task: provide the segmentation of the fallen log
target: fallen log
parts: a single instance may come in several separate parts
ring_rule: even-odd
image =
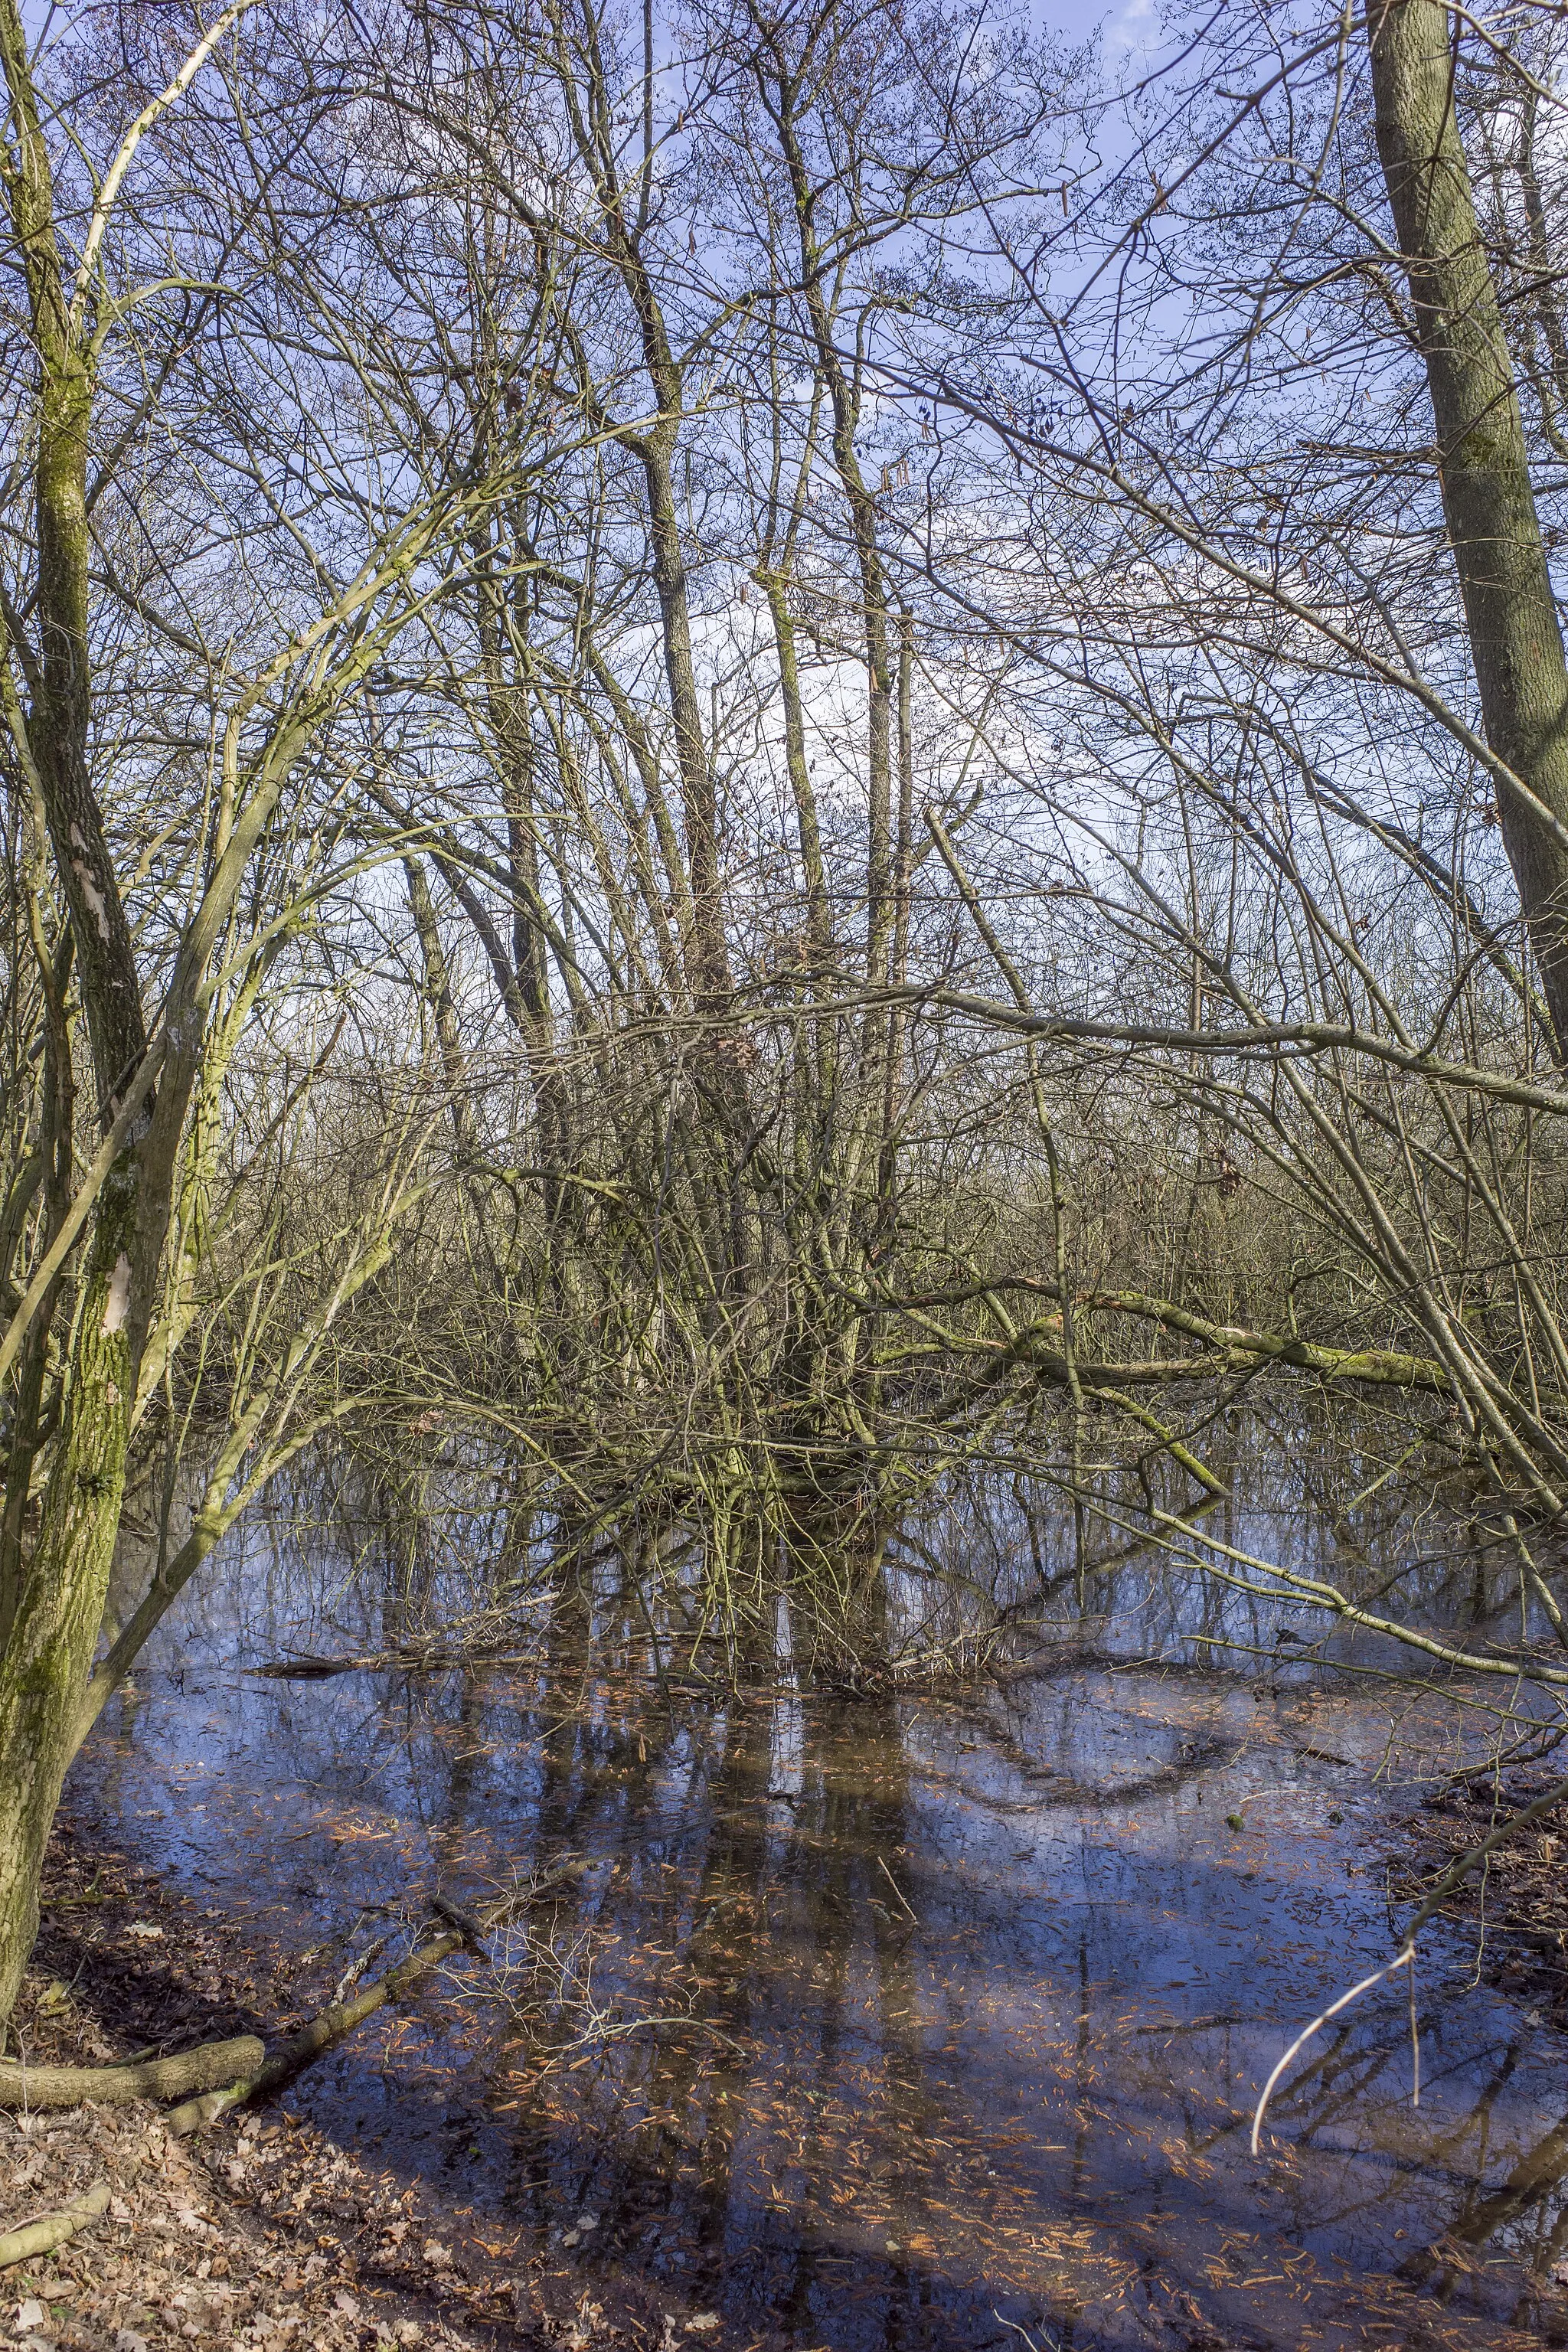
[[[538,1881],[501,1898],[472,1917],[443,1901],[442,1907],[463,1922],[427,1939],[385,1973],[348,2000],[328,2005],[255,2070],[190,2098],[164,2116],[165,2127],[180,2137],[211,2126],[230,2108],[281,2088],[318,2057],[338,2043],[380,2007],[407,1993],[443,1959],[462,1948],[476,1949],[479,1936],[501,1925],[522,1906],[582,1874],[588,1864],[576,1859],[557,1865]]]
[[[122,2104],[141,2098],[171,2099],[210,2089],[257,2067],[265,2058],[264,2043],[256,2036],[242,2036],[165,2056],[95,2066],[37,2065],[16,2061],[0,2061],[0,2106],[31,2109],[72,2107],[89,2103]]]
[[[179,2137],[211,2126],[230,2107],[281,2088],[317,2057],[343,2039],[379,2007],[410,1990],[441,1960],[465,1947],[466,1937],[458,1931],[450,1929],[432,1938],[352,1999],[325,2008],[252,2072],[188,2100],[164,2116],[165,2128]]]
[[[304,1653],[242,1669],[248,1677],[291,1680],[313,1680],[362,1672],[431,1673],[454,1671],[479,1663],[495,1663],[500,1653],[490,1650],[392,1650],[332,1657]]]
[[[515,1628],[486,1633],[480,1624],[465,1640],[461,1622],[437,1634],[375,1651],[335,1656],[304,1652],[289,1652],[279,1658],[244,1668],[246,1675],[263,1678],[310,1680],[359,1672],[432,1673],[453,1671],[478,1664],[497,1663],[528,1654],[520,1645]]]
[[[0,2236],[0,2270],[50,2252],[97,2220],[108,2210],[111,2191],[107,2181],[99,2181],[66,2209],[45,2215]]]
[[[360,1670],[368,1663],[361,1657],[332,1658],[305,1654],[300,1654],[284,1660],[270,1662],[244,1669],[247,1675],[257,1677],[285,1679],[316,1679]]]

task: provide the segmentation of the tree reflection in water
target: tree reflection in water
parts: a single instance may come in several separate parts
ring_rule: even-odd
[[[643,1622],[614,1581],[539,1613],[519,1655],[463,1672],[258,1683],[229,1671],[287,1647],[343,1649],[385,1638],[375,1609],[327,1557],[280,1546],[258,1614],[256,1562],[192,1597],[134,1696],[119,1700],[79,1763],[73,1797],[171,1874],[204,1881],[254,1937],[304,1948],[385,1927],[380,1906],[445,1886],[461,1897],[574,1852],[592,1865],[494,1972],[463,1960],[414,2008],[324,2063],[300,2087],[314,2118],[590,2271],[626,2264],[770,2340],[853,2351],[882,2344],[1047,2347],[1351,2344],[1418,2326],[1423,2344],[1499,2344],[1504,2319],[1542,2317],[1568,2224],[1568,2046],[1493,1993],[1461,1989],[1468,1953],[1435,1947],[1422,1976],[1423,2100],[1413,2112],[1403,1990],[1388,1988],[1310,2045],[1275,2099],[1269,2159],[1248,2160],[1246,2125],[1259,2081],[1304,2018],[1391,1950],[1381,1861],[1403,1785],[1451,1757],[1457,1718],[1437,1701],[1283,1654],[1257,1607],[1152,1578],[1136,1559],[1089,1572],[1090,1643],[1001,1683],[851,1699],[803,1693],[781,1669],[739,1692],[651,1658]],[[1379,1530],[1442,1612],[1474,1586],[1474,1561],[1426,1542],[1385,1499]],[[1331,1533],[1301,1508],[1272,1515],[1268,1539],[1302,1559],[1349,1542],[1377,1570],[1369,1524]],[[1033,1576],[1039,1529],[1008,1528],[1000,1498],[991,1580]],[[1263,1653],[1252,1679],[1209,1671],[1220,1638]],[[1228,1526],[1246,1543],[1272,1503],[1257,1486]]]

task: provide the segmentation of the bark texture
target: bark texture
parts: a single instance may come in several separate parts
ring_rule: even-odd
[[[69,298],[55,228],[53,180],[16,0],[0,0],[0,59],[11,108],[0,180],[24,268],[35,368],[36,646],[9,647],[31,685],[26,730],[74,944],[103,1129],[112,1129],[123,1091],[146,1053],[145,1022],[134,947],[112,865],[90,765],[89,567],[87,481],[94,372],[90,341]],[[136,1365],[137,1304],[151,1281],[145,1242],[138,1239],[141,1145],[152,1115],[143,1112],[95,1207],[70,1353],[63,1418],[31,1554],[10,1576],[0,1648],[0,2020],[9,2015],[37,1929],[38,1874],[99,1633],[122,1497]],[[26,1443],[14,1448],[13,1475],[31,1459]],[[26,1498],[12,1487],[7,1517]]]
[[[100,1217],[81,1310],[64,1421],[43,1501],[37,1537],[20,1584],[16,1611],[0,1664],[0,2019],[10,2014],[36,1934],[42,1860],[67,1768],[75,1749],[78,1717],[101,1622],[122,1497],[134,1378],[127,1321],[131,1268],[113,1221]]]
[[[12,2062],[0,2063],[0,2105],[27,2109],[73,2107],[90,2102],[122,2104],[137,2099],[177,2098],[228,2083],[260,2067],[265,2057],[264,2044],[255,2036],[240,2036],[156,2059],[100,2066],[30,2066]]]
[[[69,2207],[45,2216],[0,2236],[0,2270],[51,2252],[103,2215],[110,2206],[111,2191],[107,2181],[97,2182]]]
[[[1568,667],[1533,493],[1522,417],[1493,278],[1481,236],[1455,106],[1453,30],[1449,9],[1434,0],[1373,0],[1368,15],[1377,144],[1408,278],[1413,313],[1433,404],[1444,509],[1459,576],[1467,626],[1488,741],[1524,790],[1502,782],[1497,797],[1503,838],[1537,957],[1560,1056],[1568,1057]]]

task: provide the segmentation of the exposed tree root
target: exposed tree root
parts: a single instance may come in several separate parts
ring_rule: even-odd
[[[0,2236],[0,2270],[51,2251],[96,2221],[108,2210],[111,2193],[107,2181],[99,2181],[66,2209],[47,2215]]]
[[[165,2057],[97,2066],[35,2066],[14,2061],[0,2062],[0,2105],[29,2109],[73,2107],[90,2102],[123,2103],[141,2098],[158,2099],[179,2098],[219,2085],[258,2067],[265,2058],[264,2044],[256,2036],[243,2036],[206,2044]]]

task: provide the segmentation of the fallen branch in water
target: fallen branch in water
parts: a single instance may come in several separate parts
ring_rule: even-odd
[[[1328,2022],[1399,1969],[1414,1966],[1415,1958],[1415,1942],[1407,1942],[1393,1960],[1359,1981],[1329,2005],[1293,2040],[1269,2074],[1258,2099],[1253,2117],[1249,2147],[1254,2158],[1259,2153],[1261,2129],[1275,2085],[1300,2050],[1318,2034]]]
[[[1387,1965],[1359,1981],[1318,2015],[1289,2045],[1267,2079],[1254,2114],[1250,2142],[1250,2154],[1258,2155],[1260,2131],[1274,2087],[1298,2053],[1335,2016],[1398,1969],[1408,1967],[1412,1970],[1411,2032],[1415,2070],[1414,2105],[1419,2104],[1419,2044],[1416,2037],[1414,1979],[1418,1935],[1453,1892],[1501,1845],[1568,1799],[1568,1778],[1554,1784],[1458,1858],[1435,1884],[1406,1927],[1402,1948]]]
[[[521,1655],[527,1645],[520,1643],[514,1618],[493,1612],[481,1612],[446,1626],[437,1633],[376,1651],[335,1656],[302,1652],[287,1653],[283,1657],[243,1669],[248,1676],[279,1679],[319,1679],[353,1672],[434,1673],[458,1670],[481,1663],[496,1663]],[[537,1601],[552,1598],[548,1592],[530,1596]]]
[[[360,1672],[387,1672],[414,1673],[453,1671],[483,1660],[489,1663],[498,1654],[489,1650],[427,1649],[396,1649],[333,1657],[303,1652],[244,1669],[246,1675],[259,1678],[311,1680]]]
[[[161,2099],[179,2098],[215,2087],[258,2065],[265,2056],[264,2044],[255,2036],[242,2036],[163,2057],[94,2066],[36,2065],[16,2061],[0,2062],[0,2105],[30,2109],[75,2107],[90,2102],[121,2104],[142,2098]]]
[[[556,1866],[541,1879],[503,1897],[458,1927],[450,1927],[418,1946],[401,1961],[351,1999],[328,2005],[253,2071],[189,2099],[164,2117],[166,2127],[178,2137],[209,2127],[229,2108],[281,2088],[318,2057],[338,2043],[380,2007],[406,1994],[442,1960],[461,1948],[475,1948],[478,1934],[503,1924],[520,1906],[579,1875],[588,1865],[575,1859]]]
[[[450,1930],[429,1940],[350,2000],[328,2006],[249,2074],[186,2101],[165,2116],[166,2128],[178,2137],[209,2126],[229,2108],[282,2087],[317,2057],[343,2039],[379,2007],[409,1990],[441,1960],[465,1946],[462,1934]]]
[[[69,2207],[41,2217],[0,2236],[0,2270],[50,2252],[105,2213],[111,2199],[109,2183],[100,2180]]]

